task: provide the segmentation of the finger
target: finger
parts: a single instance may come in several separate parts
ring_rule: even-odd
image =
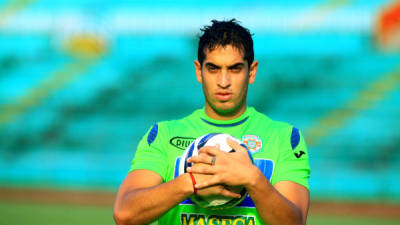
[[[207,165],[203,165],[205,166],[197,167],[189,167],[187,168],[187,172],[203,174],[214,174],[215,172],[215,168],[213,166]]]
[[[229,190],[224,188],[221,192],[220,195],[227,197],[236,198],[241,198],[241,195],[238,193],[237,193],[230,191]]]
[[[220,183],[220,181],[217,176],[213,176],[213,177],[206,181],[200,182],[195,185],[195,187],[199,189],[214,185],[216,185]]]
[[[247,149],[241,145],[240,144],[240,143],[228,137],[227,140],[227,144],[233,149],[238,152],[242,151],[243,152],[247,152]]]
[[[200,163],[211,164],[212,158],[212,157],[206,154],[202,154],[197,156],[193,156],[187,159],[188,163]]]
[[[217,156],[224,153],[224,152],[219,149],[219,144],[217,149],[217,146],[206,146],[202,148],[199,150],[199,154],[205,153],[212,156]]]

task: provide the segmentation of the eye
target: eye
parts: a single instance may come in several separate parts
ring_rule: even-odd
[[[219,68],[214,66],[210,66],[207,68],[210,73],[216,73],[217,72]]]
[[[233,73],[240,73],[242,69],[241,67],[233,67],[229,69],[231,70],[230,71]]]

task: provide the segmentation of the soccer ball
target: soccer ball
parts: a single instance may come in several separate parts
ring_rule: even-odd
[[[187,159],[193,156],[197,156],[199,149],[205,146],[214,146],[218,144],[220,145],[220,150],[227,152],[234,152],[234,150],[228,145],[226,141],[228,137],[236,141],[248,151],[249,156],[253,163],[253,159],[246,145],[239,140],[227,134],[217,133],[212,133],[204,135],[198,138],[189,145],[181,157],[179,165],[179,175],[186,173],[188,167],[191,167],[193,163],[188,163]],[[228,186],[227,188],[232,191],[241,194],[241,199],[222,196],[203,197],[198,195],[192,195],[190,198],[193,202],[200,206],[204,208],[211,209],[224,209],[233,207],[242,202],[247,195],[247,190],[243,187],[234,187]]]

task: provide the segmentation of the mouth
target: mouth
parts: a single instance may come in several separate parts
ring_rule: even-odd
[[[227,101],[232,97],[232,93],[226,92],[218,92],[215,94],[217,99],[221,101]]]

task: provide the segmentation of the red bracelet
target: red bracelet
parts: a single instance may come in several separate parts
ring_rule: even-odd
[[[196,183],[195,179],[192,173],[190,172],[189,172],[192,182],[194,191],[194,195],[198,194],[197,193],[197,188],[195,187]]]

